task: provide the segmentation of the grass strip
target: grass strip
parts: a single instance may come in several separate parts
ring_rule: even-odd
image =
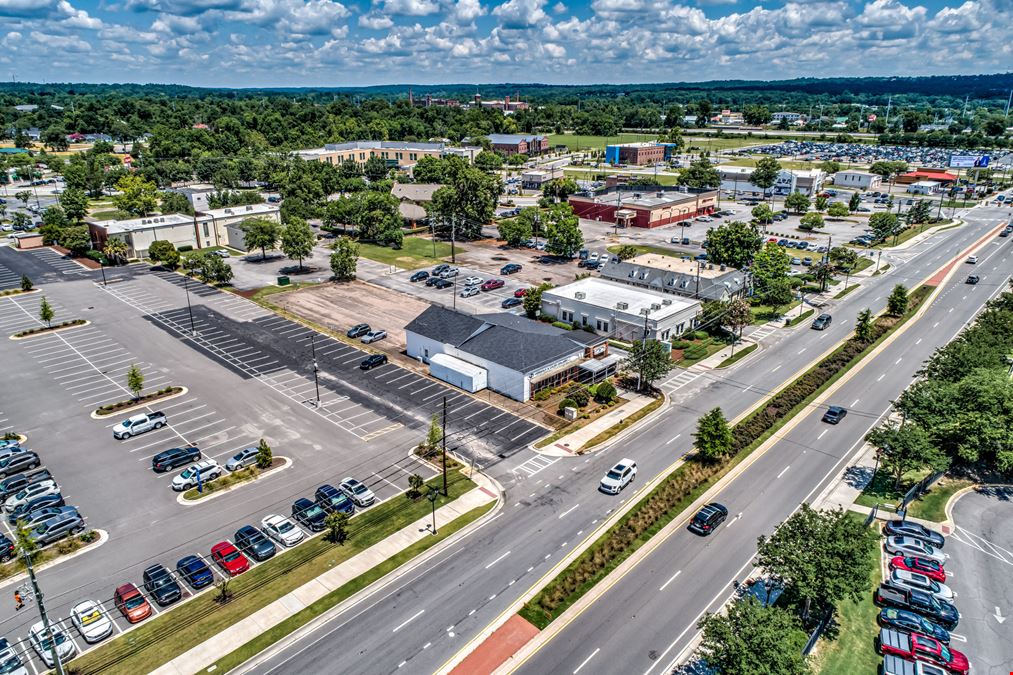
[[[834,297],[834,299],[840,299],[844,297],[858,288],[860,284],[853,284],[848,286],[844,289],[837,293]]]
[[[0,297],[7,297],[35,292],[38,289],[30,289],[26,290],[19,288],[9,289],[0,292]]]
[[[311,605],[283,621],[218,661],[211,668],[218,672],[227,672],[248,660],[314,619],[407,562],[454,534],[481,517],[494,507],[495,502],[474,509],[452,521],[438,527],[438,534],[419,541],[352,580]]]
[[[95,410],[95,414],[102,416],[111,415],[124,408],[132,408],[137,406],[144,405],[181,392],[182,388],[178,386],[169,386],[152,393],[140,397],[120,401],[110,404],[104,405]]]
[[[659,397],[644,407],[625,418],[616,424],[595,436],[586,443],[581,450],[582,452],[608,440],[614,436],[640,420],[661,406],[664,402],[664,397]]]
[[[78,536],[69,537],[36,552],[33,556],[33,565],[37,571],[40,566],[62,557],[73,553],[94,541],[98,535],[93,531],[86,531]],[[18,557],[8,562],[0,565],[0,580],[6,579],[27,570],[22,558]]]
[[[636,250],[636,255],[649,254],[653,254],[677,258],[693,258],[696,254],[691,252],[682,250],[649,245],[639,245],[624,244],[620,245],[614,245],[607,247],[607,251],[614,254],[618,254],[620,250],[627,247],[631,247]]]
[[[353,517],[348,524],[348,538],[343,545],[332,544],[322,536],[316,536],[231,580],[228,588],[233,598],[226,604],[217,603],[215,590],[200,594],[182,606],[145,621],[132,630],[73,660],[71,667],[78,675],[107,672],[126,673],[148,673],[276,600],[415,521],[430,514],[431,506],[427,498],[414,501],[402,497],[392,499]],[[449,476],[448,497],[438,496],[436,508],[451,502],[476,486],[472,481],[458,473]],[[439,489],[443,479],[438,475],[426,483]]]
[[[752,344],[740,350],[733,355],[721,362],[716,368],[727,368],[757,349],[758,345],[756,344]]]
[[[788,320],[788,326],[791,327],[796,326],[810,317],[815,313],[815,309],[810,309],[801,313],[800,315]]]
[[[50,326],[40,327],[18,332],[12,336],[16,338],[26,337],[58,330],[64,328],[82,325],[86,323],[86,320],[82,319],[74,319]]]
[[[273,458],[271,466],[263,469],[253,465],[228,473],[216,479],[203,483],[203,493],[196,488],[192,488],[184,493],[183,499],[195,502],[226,489],[237,485],[255,480],[284,465],[284,461],[280,458]]]
[[[733,427],[733,455],[717,462],[706,462],[693,455],[666,477],[550,582],[520,610],[519,614],[542,630],[677,516],[699,496],[742,461],[858,363],[878,345],[915,313],[932,289],[924,286],[911,293],[908,310],[902,317],[878,316],[873,325],[873,339],[867,343],[850,338],[811,368],[775,393],[760,407]]]

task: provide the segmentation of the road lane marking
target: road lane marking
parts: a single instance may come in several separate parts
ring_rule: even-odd
[[[885,376],[885,373],[879,376],[876,381],[878,382],[882,380]]]
[[[396,632],[402,628],[415,619],[422,615],[425,611],[425,609],[422,609],[399,625],[394,628],[392,632]]]
[[[600,651],[600,648],[596,648],[573,672],[573,675],[575,675]]]
[[[771,373],[775,372],[782,367],[780,366],[782,365],[778,365],[770,371]]]
[[[577,504],[565,511],[558,517],[560,519],[579,507],[579,504]]]
[[[859,403],[860,399],[856,399],[851,405],[850,407],[855,407]]]
[[[777,479],[781,478],[785,472],[786,473],[789,469],[791,465],[787,465],[776,477]]]
[[[508,551],[503,554],[485,566],[485,569],[488,570],[489,569],[498,562],[502,560],[512,552],[508,550]]]
[[[677,435],[670,439],[665,443],[667,445],[673,442],[678,439],[681,435],[682,434],[677,434]]]
[[[817,440],[821,439],[828,431],[827,429],[824,429],[819,435]]]
[[[662,585],[659,589],[659,591],[663,591],[671,582],[681,574],[681,570],[679,570]]]

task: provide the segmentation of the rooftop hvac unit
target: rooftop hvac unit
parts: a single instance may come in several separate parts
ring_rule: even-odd
[[[673,301],[670,299],[663,299],[662,302],[663,305],[669,306],[673,304]]]
[[[714,265],[712,264],[710,264],[706,267],[710,270],[712,270],[714,269]]]
[[[586,296],[585,292],[577,291],[579,292],[575,292],[575,299],[580,300],[582,300],[586,298]]]
[[[235,214],[234,213],[232,209],[225,209],[225,213],[231,215]]]
[[[619,310],[628,310],[629,306],[630,305],[626,302],[617,302],[616,307]]]
[[[160,217],[159,220],[159,222],[165,222],[165,218],[164,217]]]
[[[653,303],[651,306],[652,311],[656,311],[660,310],[662,305],[658,303]]]
[[[721,264],[719,268],[721,272],[726,270],[726,266],[723,264]]]
[[[252,211],[252,205],[247,205],[246,208],[247,211]]]
[[[147,219],[142,219],[141,222],[142,225],[146,225],[149,224],[150,221],[146,220]]]

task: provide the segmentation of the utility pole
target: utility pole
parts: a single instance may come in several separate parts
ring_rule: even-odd
[[[442,449],[443,495],[448,497],[447,474],[446,455],[447,415],[447,399],[445,395],[443,398],[441,445]],[[434,534],[435,532],[435,515],[434,517]]]
[[[188,285],[189,283],[189,275],[184,273],[184,282],[186,293],[188,312],[191,325],[191,330],[193,335],[196,336],[196,332],[194,320],[192,312],[192,307],[190,302],[189,289]]]
[[[1010,109],[1011,103],[1013,103],[1013,90],[1012,88],[1005,108],[1004,115],[1005,118],[1008,118]]]
[[[881,248],[877,254],[877,258],[875,270],[874,269],[874,274],[879,272],[880,262],[882,252]]]
[[[452,263],[456,265],[455,237],[456,239],[456,216],[452,216],[451,221],[452,221],[451,238],[451,247]]]
[[[23,550],[22,552],[27,571],[28,571],[33,592],[50,646],[51,654],[53,658],[55,670],[58,675],[64,675],[64,670],[61,662],[52,627],[45,609],[43,601],[43,594],[38,585],[34,570],[30,553]]]
[[[828,236],[828,242],[827,251],[821,259],[824,268],[821,272],[821,292],[826,292],[828,283],[829,271],[830,251],[832,247],[832,236]]]
[[[318,363],[315,351],[315,339],[313,334],[311,332],[311,342],[312,362],[316,396],[316,407],[320,407],[320,397],[318,375],[319,368],[318,367]]]

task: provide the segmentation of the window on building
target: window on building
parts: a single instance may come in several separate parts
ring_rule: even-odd
[[[596,329],[603,332],[609,332],[609,322],[606,320],[604,321],[600,319],[596,319]]]
[[[204,223],[203,226],[204,233],[204,237],[207,238],[209,237],[209,228],[207,223]]]
[[[663,331],[661,335],[661,339],[664,340],[668,340],[670,336],[670,330],[666,329],[668,330]]]
[[[560,316],[561,316],[561,320],[567,322],[572,323],[574,316],[573,312],[568,310],[562,310]]]
[[[582,327],[583,326],[587,326],[588,324],[588,319],[587,315],[582,315],[581,320]]]

